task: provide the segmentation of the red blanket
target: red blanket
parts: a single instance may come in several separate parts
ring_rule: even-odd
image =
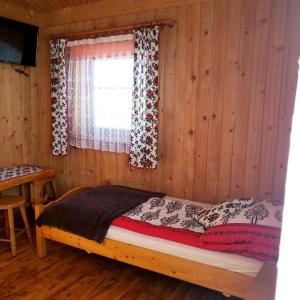
[[[211,228],[204,233],[197,232],[186,229],[174,228],[167,226],[160,226],[151,224],[147,222],[136,220],[125,216],[121,216],[113,221],[112,225],[139,233],[172,241],[195,247],[201,248],[209,250],[225,252],[255,258],[263,261],[271,259],[275,261],[278,257],[280,234],[280,229],[266,226],[243,224],[231,224],[216,226]]]
[[[160,238],[192,246],[197,247],[199,243],[198,241],[202,234],[197,232],[184,229],[176,228],[165,226],[160,226],[151,224],[147,222],[135,220],[125,216],[123,216],[116,219],[112,222],[112,225],[119,227],[142,234]]]
[[[248,224],[226,224],[212,227],[199,237],[199,247],[210,250],[232,253],[255,258],[263,261],[268,259],[277,260],[278,258],[280,238],[280,228],[260,225]]]

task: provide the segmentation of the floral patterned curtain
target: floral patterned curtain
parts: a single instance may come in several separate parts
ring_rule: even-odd
[[[157,168],[158,154],[157,156],[158,133],[158,70],[159,30],[159,26],[143,28],[134,31],[134,38],[135,42],[134,49],[134,79],[133,104],[131,134],[131,142],[129,160],[129,164],[136,167],[153,169]]]
[[[67,155],[68,138],[67,129],[67,108],[66,85],[65,56],[65,50],[66,40],[62,39],[55,40],[50,40],[50,50],[51,72],[51,89],[52,111],[52,128],[53,142],[52,140],[53,151],[52,151],[54,155]]]

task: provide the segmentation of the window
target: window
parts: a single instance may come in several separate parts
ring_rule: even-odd
[[[50,40],[52,120],[52,155],[68,155],[68,145],[77,147],[116,152],[129,152],[129,165],[139,168],[157,169],[158,120],[159,52],[159,26],[150,25],[149,27],[136,27],[131,34],[72,41],[61,38]]]
[[[67,45],[68,56],[67,63],[67,78],[68,86],[67,88],[69,116],[69,141],[71,146],[105,151],[118,152],[129,152],[132,103],[133,73],[133,35],[120,35],[116,36],[68,42]]]

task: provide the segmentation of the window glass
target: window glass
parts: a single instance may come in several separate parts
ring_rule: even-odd
[[[99,59],[95,60],[94,79],[94,100],[95,126],[99,128],[130,129],[131,123],[132,94],[133,80],[133,57],[126,57],[124,58],[115,58]]]

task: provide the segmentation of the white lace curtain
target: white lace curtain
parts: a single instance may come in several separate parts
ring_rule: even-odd
[[[89,39],[74,41],[68,41],[66,47],[67,94],[68,104],[69,145],[81,148],[115,152],[129,152],[130,142],[130,130],[131,122],[133,74],[133,58],[134,46],[133,35],[129,34],[93,39]]]

